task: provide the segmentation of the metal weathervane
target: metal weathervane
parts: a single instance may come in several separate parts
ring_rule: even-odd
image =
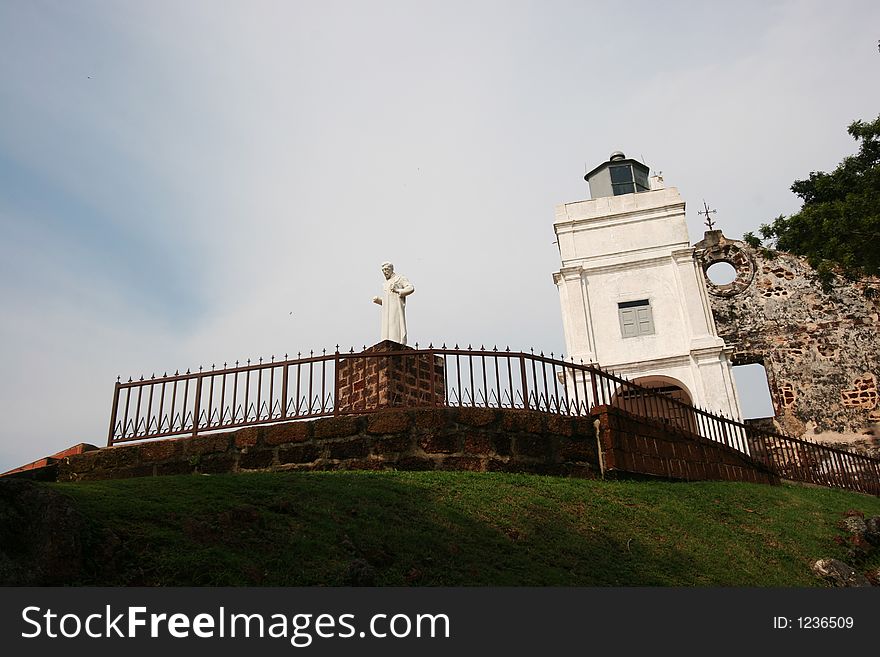
[[[714,230],[715,223],[712,219],[711,215],[716,213],[716,210],[710,210],[704,199],[703,199],[704,210],[698,211],[698,215],[705,215],[705,223],[709,230]]]

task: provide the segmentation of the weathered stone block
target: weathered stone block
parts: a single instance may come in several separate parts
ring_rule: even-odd
[[[418,409],[412,412],[414,429],[421,431],[427,431],[441,428],[450,423],[450,411],[446,409]]]
[[[406,412],[400,411],[390,410],[376,413],[369,416],[367,423],[367,432],[373,434],[390,434],[403,432],[410,428],[412,420]]]
[[[220,454],[215,453],[201,457],[197,465],[197,470],[199,473],[210,474],[230,473],[236,470],[237,459],[238,455],[233,453]]]
[[[463,451],[469,454],[486,455],[494,451],[495,447],[491,434],[475,433],[469,433],[464,435],[464,442]]]
[[[312,422],[304,421],[297,421],[274,425],[270,425],[264,428],[262,432],[262,443],[267,446],[272,446],[290,443],[306,442],[311,437],[313,424]]]
[[[328,456],[331,459],[345,459],[362,458],[367,456],[369,452],[369,447],[367,439],[360,437],[354,439],[338,442],[333,442],[326,445]]]
[[[342,416],[338,417],[316,420],[313,424],[314,436],[316,439],[337,438],[352,436],[358,434],[358,423],[356,417],[352,416]]]
[[[573,422],[572,418],[565,416],[558,416],[552,415],[547,420],[547,431],[562,436],[572,436],[574,432]]]
[[[101,452],[90,452],[89,454],[77,455],[65,458],[61,463],[62,470],[74,472],[87,472],[93,470],[97,463],[97,455]]]
[[[836,559],[820,559],[813,563],[811,567],[814,573],[837,587],[867,587],[871,586],[870,581],[863,575],[857,571],[851,566],[843,562]]]
[[[543,436],[516,436],[514,440],[514,453],[517,457],[522,456],[533,458],[549,458],[552,454],[553,441],[549,437]]]
[[[239,468],[248,470],[269,468],[273,464],[275,455],[273,449],[264,449],[250,449],[240,454],[238,464]]]
[[[597,447],[595,441],[574,439],[562,440],[560,444],[560,456],[565,461],[598,462]]]
[[[510,435],[498,433],[492,436],[493,451],[498,455],[506,457],[512,455],[512,440]]]
[[[418,442],[419,446],[427,453],[455,453],[461,451],[460,442],[460,437],[457,433],[441,434],[436,434],[432,433],[419,437]]]
[[[502,417],[502,427],[505,431],[514,432],[542,433],[544,429],[544,415],[538,412],[519,410],[507,410]]]
[[[281,464],[296,463],[310,463],[321,457],[321,452],[316,445],[310,444],[305,444],[278,449],[278,461]]]
[[[257,444],[262,427],[248,427],[232,433],[234,446],[239,449],[253,446]]]
[[[230,434],[211,434],[183,440],[184,448],[184,453],[188,456],[194,456],[224,452],[230,449],[231,439]]]
[[[493,423],[496,419],[497,413],[495,409],[481,408],[462,408],[457,410],[457,415],[456,419],[459,423],[475,427],[484,427]]]
[[[395,453],[407,452],[414,448],[415,441],[408,433],[401,435],[379,437],[373,440],[372,453],[376,455]]]
[[[117,446],[105,448],[98,451],[82,455],[84,458],[94,453],[94,469],[109,470],[116,470],[137,465],[140,445],[132,445],[130,446]]]
[[[120,479],[142,477],[149,477],[154,475],[154,470],[155,466],[151,465],[141,465],[116,469],[106,474],[110,475],[106,478]]]
[[[485,468],[487,472],[507,472],[509,467],[509,461],[501,459],[495,458],[490,458],[485,461]]]
[[[159,461],[163,461],[178,457],[182,454],[183,448],[180,440],[164,440],[155,442],[142,444],[140,447],[140,461],[143,463],[154,463]]]
[[[165,463],[160,463],[155,466],[155,471],[157,475],[179,475],[192,473],[195,469],[194,465],[189,463],[186,459],[181,461],[173,461]]]

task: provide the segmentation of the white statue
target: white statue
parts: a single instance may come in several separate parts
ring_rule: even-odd
[[[407,338],[405,312],[406,297],[414,292],[414,288],[404,276],[394,272],[393,264],[389,262],[382,262],[381,267],[382,272],[386,279],[383,285],[383,297],[373,296],[373,302],[382,306],[381,340],[390,340],[405,345]]]

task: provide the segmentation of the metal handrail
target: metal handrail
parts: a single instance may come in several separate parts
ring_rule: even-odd
[[[756,428],[722,414],[689,404],[652,388],[639,385],[596,364],[578,362],[540,353],[480,348],[432,347],[389,351],[334,352],[268,361],[161,376],[115,383],[107,446],[125,442],[230,429],[242,427],[379,410],[380,403],[342,409],[339,404],[339,367],[344,360],[381,358],[442,360],[444,391],[434,391],[435,381],[431,377],[431,394],[424,400],[404,402],[408,408],[431,406],[523,409],[568,416],[588,416],[597,406],[612,406],[675,430],[719,442],[746,454],[783,478],[880,494],[880,460],[818,443]]]

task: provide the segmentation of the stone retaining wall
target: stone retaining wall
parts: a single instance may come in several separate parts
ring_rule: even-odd
[[[176,474],[263,471],[361,469],[505,471],[588,477],[598,476],[597,441],[591,417],[569,418],[522,410],[465,408],[440,408],[407,411],[390,409],[364,415],[355,415],[248,428],[224,433],[115,446],[66,458],[58,464],[58,481],[72,481]]]
[[[371,413],[247,428],[224,433],[122,445],[66,456],[57,463],[57,481],[74,481],[177,474],[263,471],[359,469],[502,471],[582,477],[646,475],[689,480],[714,479],[775,483],[779,480],[741,452],[654,421],[636,417],[616,408],[598,407],[592,416],[570,417],[513,409],[445,408],[414,410],[389,409]]]

